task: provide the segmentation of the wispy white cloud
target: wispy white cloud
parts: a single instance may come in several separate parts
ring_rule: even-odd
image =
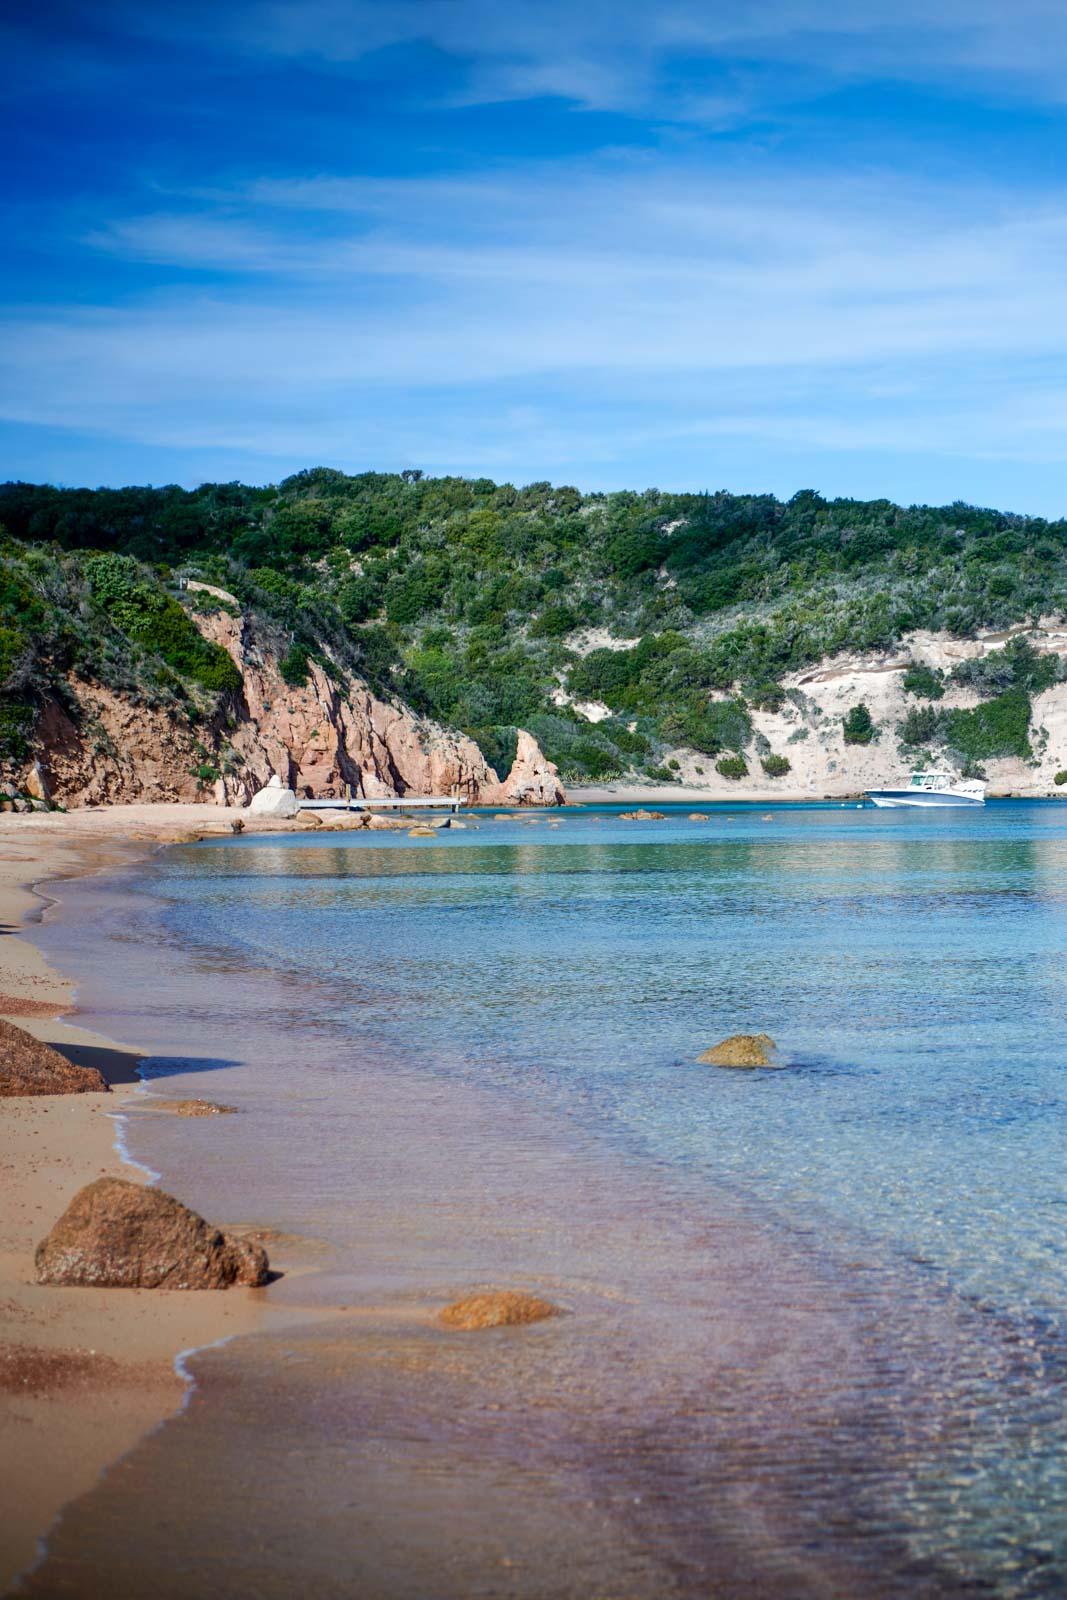
[[[1047,374],[1067,358],[1067,305],[1061,288],[1067,243],[1067,196],[1034,198],[986,185],[965,191],[883,177],[790,180],[704,174],[615,162],[485,179],[386,181],[324,176],[297,183],[259,182],[174,211],[118,218],[94,231],[92,246],[128,260],[181,269],[182,279],[134,305],[24,308],[0,327],[0,414],[19,422],[67,428],[85,426],[174,448],[219,447],[351,460],[354,438],[370,460],[373,442],[424,433],[420,461],[462,439],[486,466],[521,455],[520,427],[529,426],[529,453],[550,449],[554,462],[615,460],[622,475],[633,450],[696,442],[756,441],[763,449],[908,452],[1046,462],[1067,459],[1067,392]],[[207,274],[211,292],[189,290],[190,269]]]
[[[746,94],[730,93],[730,73],[777,66],[811,73],[821,80],[950,81],[955,90],[984,82],[994,93],[1030,92],[1058,102],[1066,97],[1062,63],[1067,52],[1067,10],[1056,0],[938,0],[868,0],[847,7],[836,0],[677,0],[661,5],[642,0],[526,0],[279,0],[254,0],[212,8],[194,2],[180,8],[128,6],[125,25],[164,39],[202,34],[207,47],[350,68],[388,47],[427,43],[466,66],[468,81],[458,97],[476,104],[554,95],[584,109],[637,111],[715,124],[762,101],[749,76]],[[692,59],[718,62],[728,80],[716,94],[678,92],[677,68]]]
[[[774,111],[782,135],[783,108],[840,83],[925,82],[1059,100],[1067,14],[1041,0],[943,0],[935,15],[915,0],[871,0],[848,9],[826,0],[666,0],[666,4],[508,0],[238,0],[232,5],[134,6],[115,0],[106,25],[139,31],[148,46],[197,44],[225,78],[267,65],[301,84],[303,116],[316,72],[330,75],[335,109],[361,75],[382,69],[382,84],[454,106],[550,97],[575,110],[632,113],[642,146],[507,165],[494,143],[462,150],[462,173],[397,177],[319,170],[298,148],[263,163],[260,178],[223,179],[225,154],[200,144],[191,183],[153,166],[154,190],[127,173],[129,202],[98,207],[61,242],[74,264],[107,279],[94,306],[87,290],[10,310],[0,331],[0,414],[23,425],[96,431],[152,447],[389,465],[405,455],[426,465],[526,471],[604,462],[622,482],[643,450],[666,463],[724,456],[763,463],[788,454],[1065,462],[1067,398],[1055,376],[1067,357],[1067,188],[1021,165],[1002,183],[960,161],[953,182],[915,176],[916,160],[875,171],[841,145],[834,169],[813,170],[782,138],[710,139],[705,133]],[[554,118],[566,151],[599,119]],[[399,137],[394,168],[426,165]],[[522,119],[510,112],[459,122],[511,126]],[[375,56],[396,46],[389,73]]]

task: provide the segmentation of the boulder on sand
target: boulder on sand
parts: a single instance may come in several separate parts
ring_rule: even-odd
[[[268,1280],[268,1259],[262,1247],[250,1241],[229,1238],[169,1195],[125,1180],[104,1177],[81,1189],[35,1252],[38,1283],[72,1286],[183,1289],[222,1289],[234,1285],[260,1286]]]
[[[728,1037],[698,1057],[699,1062],[726,1067],[747,1068],[775,1066],[773,1055],[775,1048],[774,1041],[765,1033],[753,1035],[740,1034]]]
[[[560,1309],[551,1303],[523,1291],[506,1290],[502,1291],[484,1291],[464,1297],[445,1307],[439,1314],[439,1321],[447,1327],[461,1331],[475,1331],[495,1327],[528,1324],[558,1315]]]
[[[10,1022],[0,1020],[0,1097],[67,1094],[91,1092],[108,1093],[108,1084],[97,1069],[75,1066],[56,1050]]]
[[[258,791],[251,799],[248,809],[250,814],[254,815],[284,819],[291,819],[297,816],[299,808],[295,792],[283,784],[281,779],[276,773],[264,788]]]

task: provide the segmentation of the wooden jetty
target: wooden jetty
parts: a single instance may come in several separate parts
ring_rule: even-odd
[[[335,798],[313,799],[298,798],[299,809],[306,811],[325,811],[329,810],[352,811],[446,809],[454,813],[467,803],[464,797],[459,795],[420,797],[410,796],[354,796],[350,794]]]

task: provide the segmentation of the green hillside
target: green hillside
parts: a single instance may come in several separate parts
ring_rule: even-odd
[[[640,493],[584,494],[571,487],[368,473],[353,477],[320,467],[265,489],[233,484],[89,491],[16,484],[0,486],[0,523],[6,531],[0,602],[0,712],[5,740],[22,738],[43,695],[73,669],[197,718],[233,687],[222,652],[201,642],[179,599],[178,577],[197,577],[225,588],[272,625],[294,682],[316,656],[475,736],[497,768],[507,766],[518,725],[531,729],[566,778],[601,777],[627,770],[659,771],[665,748],[682,743],[713,756],[745,745],[750,707],[780,702],[782,675],[831,653],[888,647],[915,628],[945,629],[958,636],[1067,608],[1067,524],[968,507],[899,507],[887,501],[827,501],[807,490],[784,503],[766,495]],[[982,692],[1027,694],[1049,675],[1015,651],[994,664]],[[576,699],[602,701],[613,715],[594,725],[551,700],[560,687]],[[637,643],[624,650],[575,648],[592,629]],[[967,757],[981,756],[981,738],[969,727]],[[916,697],[936,701],[937,692],[916,682]]]

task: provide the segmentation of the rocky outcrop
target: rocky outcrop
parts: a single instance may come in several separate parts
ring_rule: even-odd
[[[0,1097],[71,1094],[91,1092],[106,1093],[109,1085],[97,1069],[73,1065],[57,1051],[11,1023],[0,1019]]]
[[[552,1303],[523,1291],[483,1291],[460,1299],[445,1307],[439,1314],[439,1321],[446,1327],[461,1331],[477,1331],[488,1328],[529,1324],[559,1315],[559,1308]]]
[[[69,708],[54,700],[44,708],[36,727],[34,759],[20,778],[22,790],[34,765],[43,793],[67,806],[124,801],[217,801],[221,804],[246,804],[275,777],[299,798],[384,797],[398,795],[456,795],[468,803],[550,805],[566,802],[556,767],[547,761],[531,734],[520,732],[515,762],[503,782],[471,738],[377,697],[366,684],[312,662],[305,685],[293,688],[281,677],[276,652],[246,617],[223,611],[192,614],[202,634],[228,651],[243,681],[209,726],[195,726],[163,709],[154,709],[107,688],[72,677],[69,681]]]
[[[666,814],[659,811],[641,809],[620,813],[619,820],[649,821],[654,820],[666,820]]]
[[[35,1253],[38,1283],[71,1286],[185,1289],[221,1289],[235,1285],[260,1286],[268,1280],[268,1259],[262,1247],[250,1241],[228,1238],[170,1195],[124,1180],[104,1177],[81,1189]]]
[[[513,805],[555,806],[566,804],[566,793],[558,775],[558,768],[546,758],[532,735],[521,728],[518,732],[516,755],[507,778],[492,791],[488,789],[482,794],[482,803],[489,804],[507,803]]]
[[[255,793],[249,803],[250,815],[290,819],[297,815],[299,809],[297,799],[293,790],[284,786],[278,776],[274,775],[265,787]]]
[[[754,1035],[738,1034],[727,1038],[698,1057],[700,1063],[735,1068],[752,1068],[772,1066],[776,1064],[774,1059],[775,1043],[768,1035],[762,1033]]]

